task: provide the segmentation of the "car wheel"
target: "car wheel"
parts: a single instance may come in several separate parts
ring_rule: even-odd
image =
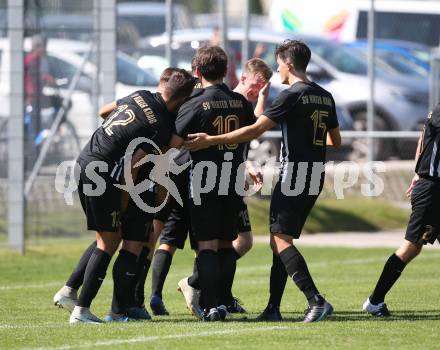
[[[392,153],[393,144],[392,140],[377,138],[373,140],[373,160],[384,160],[390,157]],[[355,161],[364,161],[368,160],[368,138],[354,138],[352,144],[352,150],[349,155],[349,159]],[[353,114],[353,129],[356,131],[367,131],[367,111],[361,111]],[[381,116],[376,114],[374,117],[374,131],[384,131],[389,129],[385,120]]]

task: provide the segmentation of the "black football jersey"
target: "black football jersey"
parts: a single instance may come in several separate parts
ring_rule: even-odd
[[[174,131],[174,119],[171,113],[169,113],[163,100],[159,93],[154,93],[144,90],[139,90],[132,94],[117,101],[117,108],[104,120],[102,124],[94,133],[88,143],[81,152],[79,157],[83,160],[91,160],[96,159],[105,161],[109,163],[118,162],[122,159],[130,142],[138,137],[144,137],[150,139],[161,149],[167,146]],[[148,153],[154,152],[154,147],[144,142],[140,147]]]
[[[200,90],[195,94],[180,108],[176,121],[176,129],[177,135],[186,138],[188,134],[201,132],[211,135],[217,135],[226,133],[251,124],[255,122],[253,107],[242,95],[232,91],[224,84],[210,86]],[[219,174],[224,161],[231,161],[232,165],[231,179],[235,179],[237,169],[240,164],[244,162],[247,158],[248,144],[226,144],[213,146],[209,148],[191,153],[191,159],[193,160],[192,169],[198,162],[205,161],[210,161],[216,164]],[[231,182],[228,189],[233,191],[235,182]]]
[[[326,143],[327,131],[339,126],[336,112],[334,99],[330,93],[315,83],[297,82],[282,92],[264,112],[264,115],[280,125],[282,133],[282,147],[280,155],[281,167],[281,176],[285,173],[289,163],[297,164],[300,162],[320,162],[324,163],[326,158]]]
[[[430,114],[429,114],[424,126],[422,140],[422,149],[416,165],[416,173],[424,177],[440,178],[440,104],[438,104]]]

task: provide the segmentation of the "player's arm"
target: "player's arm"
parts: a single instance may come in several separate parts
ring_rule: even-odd
[[[192,151],[196,151],[220,144],[229,144],[246,143],[258,137],[268,130],[269,130],[277,124],[267,117],[263,115],[253,124],[225,134],[217,135],[208,135],[204,133],[189,134],[188,139],[185,143],[185,147]]]
[[[335,128],[328,130],[327,137],[327,146],[329,147],[333,147],[338,148],[341,144],[341,136],[339,127],[338,127],[336,128]]]
[[[269,93],[270,87],[270,82],[269,82],[259,91],[259,95],[254,111],[255,117],[258,118],[262,115],[266,107],[266,104]]]
[[[415,162],[417,163],[422,151],[423,136],[423,132],[422,134],[419,138],[415,155]],[[411,182],[407,190],[406,189],[406,194],[408,198],[410,197],[413,189],[416,183],[419,179],[419,175],[417,174],[415,174],[411,181]]]
[[[100,108],[98,112],[100,117],[104,119],[117,107],[116,101],[114,101],[104,105]]]
[[[133,183],[136,183],[136,181],[139,171],[140,167],[135,167],[136,163],[137,163],[146,156],[146,152],[141,149],[137,149],[132,156],[131,161],[130,168],[131,166],[131,174],[133,181]],[[129,193],[126,191],[122,191],[121,196],[121,211],[123,212],[127,209],[129,200]]]

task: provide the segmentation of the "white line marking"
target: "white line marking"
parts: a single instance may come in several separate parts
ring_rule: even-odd
[[[203,337],[215,335],[235,334],[239,334],[256,332],[269,331],[281,329],[287,329],[290,327],[284,326],[272,326],[274,327],[252,328],[246,328],[238,330],[234,329],[217,331],[209,331],[193,333],[162,336],[146,336],[127,339],[119,339],[104,341],[91,342],[74,345],[64,345],[57,347],[49,347],[27,348],[22,348],[22,350],[67,350],[79,348],[88,348],[100,346],[114,346],[126,344],[141,343],[166,340],[171,339],[177,339],[195,337]]]

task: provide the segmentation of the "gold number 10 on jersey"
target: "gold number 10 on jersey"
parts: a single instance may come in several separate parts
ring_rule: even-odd
[[[229,115],[225,117],[221,116],[217,117],[212,124],[217,130],[217,135],[228,133],[237,129],[240,127],[238,117],[235,115]],[[218,145],[218,149],[223,150],[225,146],[227,150],[233,150],[237,148],[239,144],[226,144],[224,145]]]
[[[326,111],[319,110],[315,110],[311,116],[311,118],[314,124],[314,133],[313,144],[319,146],[324,146],[324,138],[326,137],[326,133],[327,127],[323,119],[328,117],[328,112]]]

